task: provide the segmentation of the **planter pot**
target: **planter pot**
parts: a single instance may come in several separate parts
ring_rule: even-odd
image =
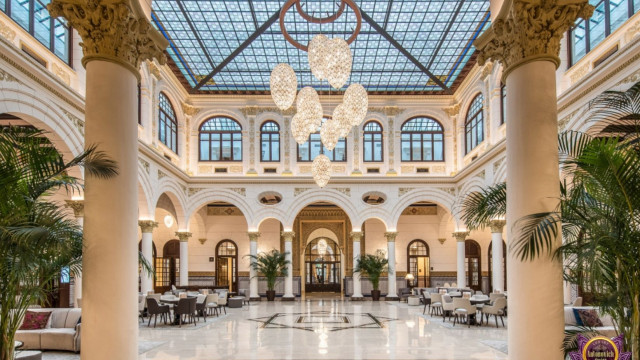
[[[381,293],[381,291],[379,290],[372,290],[371,293],[373,302],[374,301],[379,301]]]
[[[267,290],[266,292],[266,296],[268,301],[274,301],[276,296],[276,294],[275,290]]]

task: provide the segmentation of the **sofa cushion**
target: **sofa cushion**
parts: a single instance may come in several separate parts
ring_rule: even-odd
[[[49,328],[64,328],[69,309],[63,308],[59,308],[54,310],[53,310],[50,324]]]
[[[43,331],[41,335],[41,349],[46,350],[59,350],[76,351],[75,346],[75,337],[76,333],[75,328],[51,328]]]
[[[17,330],[15,336],[15,340],[23,342],[21,349],[27,350],[34,349],[41,349],[41,333],[45,330]]]
[[[612,338],[618,335],[617,331],[616,331],[615,327],[611,326],[601,326],[603,327],[599,327],[593,328],[593,329],[603,336],[610,338]],[[569,330],[574,331],[581,331],[584,329],[583,328],[576,326],[565,326],[565,331]]]
[[[577,312],[580,318],[583,325],[589,327],[601,327],[603,326],[602,322],[599,317],[597,311],[594,309],[577,309]]]
[[[19,329],[22,330],[36,330],[45,328],[47,324],[52,313],[48,311],[40,311],[36,312],[27,310],[24,316],[23,322]]]
[[[575,325],[580,326],[584,326],[582,319],[579,313],[580,309],[573,308],[572,310],[574,315],[575,323]]]
[[[74,309],[69,309],[64,326],[66,328],[75,328],[75,327],[80,321],[81,313],[81,309],[77,308],[72,308]]]

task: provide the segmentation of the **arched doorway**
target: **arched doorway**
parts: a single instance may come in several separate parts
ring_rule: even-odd
[[[157,256],[157,250],[154,242],[152,242],[152,254],[151,265],[153,268],[155,274],[156,272],[157,266],[156,262]],[[140,264],[139,267],[139,292],[141,288],[142,272],[142,268]],[[139,243],[139,252],[142,252],[142,244],[140,240]]]
[[[341,292],[341,257],[336,242],[328,238],[320,237],[312,240],[307,246],[305,250],[305,270],[306,275],[305,284],[305,292]]]
[[[417,239],[410,242],[407,248],[408,267],[407,272],[413,274],[414,278],[414,282],[411,286],[422,287],[430,287],[430,268],[429,249],[428,245],[424,240]]]
[[[493,266],[492,255],[492,242],[491,242],[488,249],[488,267],[489,271],[488,272],[489,288],[490,292],[493,288],[492,277]],[[502,243],[503,245],[503,252],[502,267],[504,281],[503,288],[505,292],[507,289],[507,281],[506,262],[506,258],[507,248],[506,244],[503,239]]]
[[[221,288],[225,287],[229,289],[229,291],[236,292],[237,290],[237,285],[238,269],[237,265],[238,261],[238,255],[237,245],[231,240],[226,239],[219,242],[216,247],[216,286]]]
[[[474,240],[465,240],[465,247],[466,265],[465,263],[467,278],[467,287],[468,287],[474,290],[481,290],[481,249],[479,244]]]
[[[179,282],[180,244],[179,240],[175,239],[167,242],[163,248],[163,257],[157,257],[155,262],[156,274],[156,279],[155,284],[156,290],[163,291],[170,289],[172,285],[179,286]]]

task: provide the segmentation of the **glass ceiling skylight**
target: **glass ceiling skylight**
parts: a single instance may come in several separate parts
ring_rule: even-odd
[[[285,62],[293,67],[298,77],[299,88],[310,85],[319,90],[329,92],[331,88],[326,81],[320,82],[312,76],[308,66],[307,53],[295,48],[284,39],[277,20],[260,33],[259,28],[278,13],[285,0],[153,0],[153,22],[170,42],[168,53],[190,89],[215,92],[248,93],[268,92],[270,71],[279,63]],[[363,14],[362,28],[351,48],[353,55],[353,66],[350,78],[343,90],[351,83],[360,83],[371,93],[429,93],[446,91],[460,82],[459,76],[473,55],[472,41],[489,26],[489,0],[419,0],[413,1],[391,0],[355,0]],[[355,14],[348,8],[340,18],[331,24],[310,24],[295,11],[295,6],[286,13],[285,22],[289,34],[300,43],[307,44],[313,35],[322,33],[330,37],[349,37],[356,24]],[[302,0],[303,8],[310,16],[323,17],[335,13],[341,0]],[[258,36],[242,50],[237,49],[257,32]],[[430,73],[446,85],[445,90],[426,74]],[[208,75],[213,72],[212,80],[197,86]],[[409,54],[403,54],[398,47],[404,48]],[[380,31],[390,34],[390,41]],[[374,24],[364,21],[367,16]]]

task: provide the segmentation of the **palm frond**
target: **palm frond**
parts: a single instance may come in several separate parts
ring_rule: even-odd
[[[487,226],[492,219],[499,218],[504,218],[506,215],[506,183],[500,183],[483,189],[479,192],[474,192],[467,194],[464,198],[461,209],[461,217],[468,229],[473,230]]]

